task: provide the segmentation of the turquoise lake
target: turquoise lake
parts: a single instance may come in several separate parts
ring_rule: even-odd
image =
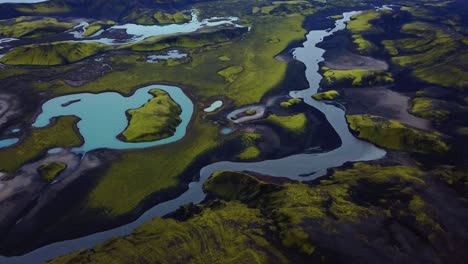
[[[76,152],[86,152],[97,149],[126,149],[143,148],[167,144],[181,139],[186,133],[187,127],[193,114],[193,103],[184,93],[179,87],[163,85],[151,85],[137,90],[130,96],[126,97],[114,92],[108,92],[95,94],[89,93],[82,93],[58,97],[50,100],[43,104],[41,113],[32,126],[38,128],[49,125],[51,118],[62,116],[76,116],[81,119],[77,124],[80,133],[84,139],[85,143],[80,147],[73,149]],[[171,97],[176,102],[181,106],[182,110],[181,117],[182,121],[177,128],[173,136],[158,141],[133,143],[120,141],[117,137],[120,133],[124,131],[128,124],[126,114],[126,110],[139,108],[149,100],[153,98],[149,91],[156,88],[166,91]]]

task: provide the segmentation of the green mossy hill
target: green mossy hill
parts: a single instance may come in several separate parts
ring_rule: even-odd
[[[171,13],[166,13],[161,11],[157,11],[153,16],[155,20],[156,20],[158,24],[167,24],[180,23],[184,23],[189,21],[192,19],[191,15],[188,15],[181,12]]]
[[[304,15],[308,15],[312,14],[315,10],[313,7],[313,5],[306,1],[274,1],[269,5],[258,7],[252,7],[252,14],[257,15],[261,15],[265,16],[272,15],[279,16],[291,14],[296,13]]]
[[[258,204],[257,198],[266,193],[279,190],[281,188],[275,185],[269,184],[258,180],[252,176],[244,173],[227,171],[220,171],[214,173],[203,185],[204,190],[224,200],[230,201],[233,200],[237,200],[245,202],[253,201]]]
[[[40,166],[37,170],[39,174],[46,182],[50,182],[53,180],[62,172],[67,168],[67,164],[63,163],[55,162],[49,162],[51,163],[46,163]]]
[[[290,100],[284,101],[280,103],[280,106],[285,109],[288,109],[294,106],[299,105],[303,103],[303,100],[300,98],[291,98]]]
[[[15,170],[27,162],[37,158],[48,150],[57,147],[79,147],[82,143],[82,138],[76,133],[75,128],[78,118],[69,116],[58,118],[56,122],[49,127],[33,129],[27,137],[21,142],[13,147],[6,149],[0,149],[0,171],[6,171],[10,172]]]
[[[189,22],[192,18],[190,14],[186,14],[182,12],[171,13],[160,11],[154,12],[154,9],[144,9],[136,8],[131,11],[126,17],[124,17],[123,21],[133,23],[144,25],[153,25],[158,24],[162,25],[169,24],[175,24]]]
[[[241,139],[242,137],[242,142],[244,146],[244,150],[239,154],[239,158],[243,160],[248,160],[257,159],[261,154],[261,150],[258,148],[257,143],[262,140],[262,136],[261,134],[253,133],[243,133]]]
[[[392,62],[400,66],[410,69],[415,76],[427,82],[457,89],[465,89],[468,85],[468,72],[466,69],[466,61],[468,61],[468,46],[463,35],[448,26],[443,26],[425,22],[411,22],[403,25],[400,32],[409,37],[393,40],[386,40],[382,42],[388,52],[392,57]]]
[[[355,243],[356,248],[371,247],[370,251],[388,251],[382,247],[376,248],[371,246],[373,239],[365,239],[376,234],[371,230],[381,230],[382,226],[377,223],[371,224],[365,219],[373,219],[380,223],[388,223],[408,225],[415,230],[412,236],[418,237],[422,232],[429,243],[437,243],[435,238],[440,238],[445,235],[435,216],[431,212],[431,205],[418,193],[428,187],[425,181],[427,173],[414,168],[402,166],[387,166],[369,165],[362,163],[356,163],[351,168],[342,170],[333,170],[332,176],[313,185],[290,183],[279,185],[264,182],[243,173],[227,172],[217,172],[205,184],[205,191],[225,200],[240,200],[255,208],[262,208],[265,217],[274,219],[277,224],[275,231],[279,236],[284,247],[295,250],[304,257],[309,258],[308,255],[321,255],[322,251],[332,250],[332,254],[338,253],[356,259],[350,252],[331,242],[338,238],[346,240],[345,247]],[[362,222],[366,223],[366,228],[362,228]]]
[[[15,48],[0,59],[0,62],[10,65],[61,65],[75,62],[94,55],[107,49],[107,46],[102,44],[96,43],[58,42],[48,44],[28,45]]]
[[[437,153],[441,154],[447,152],[449,148],[447,144],[443,140],[441,135],[436,132],[426,132],[408,127],[398,121],[386,119],[382,117],[369,115],[346,115],[350,128],[359,138],[367,140],[381,147],[390,149],[410,152],[430,154]]]
[[[382,11],[366,11],[359,14],[352,16],[346,27],[352,34],[353,41],[356,47],[356,49],[359,53],[368,54],[376,50],[375,44],[373,44],[365,38],[365,35],[373,34],[377,33],[381,31],[381,29],[373,25],[371,22],[376,20],[380,18],[383,13]]]
[[[420,250],[404,250],[406,244],[395,242],[394,238],[401,234],[401,228],[405,228],[405,240],[418,241],[418,248],[422,246],[441,253],[447,250],[439,241],[452,241],[447,230],[452,227],[441,224],[447,212],[428,200],[438,199],[436,194],[433,198],[428,192],[435,190],[429,186],[428,176],[434,175],[457,184],[464,180],[449,169],[443,168],[428,172],[405,166],[385,166],[357,163],[346,169],[333,170],[330,177],[310,185],[299,183],[285,183],[281,185],[266,182],[246,173],[223,171],[214,173],[204,184],[204,190],[209,194],[227,201],[209,200],[203,205],[192,205],[181,208],[176,215],[183,216],[180,220],[156,218],[144,224],[128,236],[110,240],[91,249],[77,252],[55,259],[50,263],[126,263],[131,262],[170,263],[299,263],[315,260],[319,262],[365,261],[376,256],[411,258],[420,261]],[[443,259],[448,254],[435,254]],[[375,246],[376,234],[380,242]],[[362,254],[356,255],[356,250]]]
[[[308,120],[305,114],[304,113],[300,113],[294,115],[282,116],[274,114],[269,115],[266,120],[268,122],[276,125],[282,128],[286,131],[293,134],[294,135],[301,135],[305,133],[308,124]]]
[[[75,25],[72,23],[58,21],[56,18],[49,18],[27,17],[22,16],[15,19],[3,20],[0,21],[0,35],[4,37],[19,38],[29,38],[42,37],[51,34],[63,32],[71,28]]]
[[[129,125],[122,134],[125,141],[132,142],[145,142],[158,140],[170,137],[175,133],[177,127],[182,121],[180,117],[182,110],[178,104],[171,98],[167,92],[158,89],[154,89],[149,92],[155,97],[139,108],[127,111],[129,118]]]
[[[341,94],[337,91],[335,90],[331,90],[329,91],[323,92],[315,94],[312,97],[316,100],[333,100],[339,97],[340,95]]]
[[[103,30],[113,26],[117,23],[111,20],[106,20],[108,21],[97,21],[92,23],[87,26],[85,31],[83,34],[83,36],[87,36],[85,37],[91,36],[101,30]]]
[[[129,14],[123,18],[123,21],[129,23],[133,23],[141,25],[153,25],[158,24],[153,15],[154,13],[155,12],[150,9],[142,8],[135,8],[134,10],[133,8]]]
[[[416,116],[433,121],[439,123],[449,120],[451,115],[455,113],[460,113],[468,111],[468,108],[465,108],[454,102],[449,102],[441,100],[424,97],[417,97],[412,100],[412,108],[410,109],[410,113]]]
[[[180,34],[176,36],[160,37],[151,37],[143,41],[130,45],[126,45],[121,48],[125,49],[130,49],[136,51],[156,51],[172,47],[194,48],[198,48],[211,45],[226,43],[241,36],[246,32],[246,28],[230,28],[217,30],[215,29],[201,32],[186,34]]]
[[[355,86],[360,87],[380,85],[390,84],[394,82],[394,80],[391,73],[386,71],[380,70],[355,69],[347,70],[336,70],[326,67],[321,68],[324,77],[320,83],[327,87],[332,87]]]
[[[241,66],[231,66],[229,67],[224,69],[217,72],[218,74],[224,78],[226,82],[232,82],[236,80],[239,74],[241,74],[244,70],[245,69]]]
[[[22,13],[31,14],[53,14],[66,13],[71,11],[71,10],[67,4],[66,4],[62,1],[47,1],[49,2],[30,4],[20,4],[16,5],[16,10]]]
[[[274,245],[274,240],[270,240],[264,237],[273,224],[271,220],[264,218],[259,209],[251,209],[239,202],[217,203],[211,208],[206,206],[202,212],[181,223],[171,219],[164,219],[158,218],[146,223],[137,229],[129,236],[121,238],[117,238],[101,244],[90,250],[84,250],[55,259],[51,263],[132,263],[136,261],[140,263],[281,263],[288,263],[287,259]]]

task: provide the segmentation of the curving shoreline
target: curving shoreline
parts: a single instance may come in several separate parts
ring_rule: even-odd
[[[325,174],[328,168],[339,166],[349,161],[361,161],[378,159],[386,155],[384,151],[368,143],[355,138],[350,132],[346,123],[344,111],[336,106],[313,100],[311,96],[317,91],[322,76],[318,73],[318,63],[323,60],[324,50],[317,48],[316,44],[337,31],[343,29],[345,24],[355,12],[346,12],[343,19],[338,20],[333,30],[315,30],[308,33],[307,40],[303,43],[304,47],[295,49],[293,53],[294,57],[306,65],[306,76],[311,88],[301,91],[294,91],[289,94],[297,98],[304,98],[304,102],[322,112],[339,135],[343,144],[335,150],[323,153],[299,154],[280,159],[252,163],[218,162],[207,166],[201,169],[199,180],[190,183],[188,190],[175,199],[161,203],[153,207],[142,215],[135,221],[123,226],[76,239],[58,242],[42,247],[22,256],[12,257],[0,257],[0,263],[35,263],[44,261],[79,249],[88,248],[113,237],[127,235],[140,225],[158,216],[163,216],[176,210],[179,206],[190,203],[198,203],[204,201],[205,195],[202,189],[203,184],[212,173],[219,170],[248,171],[282,177],[287,176],[294,180],[312,180]],[[306,178],[300,175],[308,175]]]

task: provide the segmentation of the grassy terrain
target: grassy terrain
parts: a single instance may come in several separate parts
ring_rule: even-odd
[[[272,221],[264,218],[258,209],[250,209],[245,205],[238,202],[221,203],[211,208],[207,208],[202,213],[183,222],[178,222],[174,220],[165,220],[158,218],[139,227],[131,237],[120,238],[98,245],[96,250],[76,253],[56,259],[51,263],[120,263],[133,262],[136,258],[142,263],[269,263],[287,263],[287,258],[276,249],[272,242],[263,236],[272,225]],[[109,249],[114,253],[109,255]]]
[[[25,139],[21,143],[9,148],[0,150],[0,171],[6,171],[11,172],[19,168],[20,166],[29,161],[40,156],[48,150],[57,147],[76,147],[82,145],[82,140],[80,136],[76,134],[75,130],[73,128],[78,120],[76,117],[59,117],[56,122],[49,127],[33,129]]]
[[[303,113],[293,115],[289,116],[282,116],[274,114],[269,115],[266,120],[271,123],[274,124],[295,135],[300,135],[305,133],[308,121],[306,115]]]
[[[311,185],[297,183],[273,184],[244,173],[224,171],[214,173],[204,185],[205,191],[224,201],[210,199],[203,205],[189,205],[178,211],[179,220],[157,218],[143,225],[129,236],[113,239],[90,249],[74,253],[56,259],[51,263],[79,263],[100,262],[124,263],[138,259],[143,262],[170,263],[202,263],[211,262],[234,263],[294,263],[314,260],[325,262],[357,261],[364,259],[354,253],[357,249],[364,254],[392,256],[398,252],[399,257],[420,256],[417,252],[402,250],[406,246],[395,242],[392,238],[399,234],[399,226],[407,227],[405,237],[419,242],[419,246],[427,246],[436,251],[445,251],[438,241],[448,239],[450,226],[443,226],[439,209],[429,201],[427,194],[431,189],[427,180],[429,175],[458,179],[452,183],[462,181],[463,177],[450,177],[458,173],[446,167],[429,172],[406,166],[384,166],[356,163],[347,169],[333,170],[331,177]],[[380,237],[378,245],[374,245],[376,232],[387,232],[389,236]],[[337,239],[344,243],[336,243]]]
[[[433,121],[437,122],[441,122],[447,120],[451,112],[446,109],[441,108],[437,107],[444,101],[423,97],[419,97],[412,100],[413,105],[411,109],[410,108],[410,113],[417,116]],[[448,104],[447,102],[444,103]]]
[[[106,20],[108,21],[97,21],[92,23],[87,26],[85,31],[83,34],[83,36],[87,37],[91,36],[99,31],[99,30],[106,29],[116,24],[117,23],[111,20]]]
[[[23,4],[17,5],[16,10],[21,12],[24,13],[45,14],[64,13],[70,12],[71,10],[68,5],[67,5],[60,1],[52,1],[50,2],[39,3],[31,4]]]
[[[350,21],[347,24],[347,28],[352,34],[353,41],[355,45],[358,52],[366,54],[370,53],[377,48],[369,41],[365,38],[365,34],[370,34],[381,29],[371,24],[371,22],[378,19],[382,15],[382,11],[377,11],[373,10],[371,11],[366,11],[356,15],[352,16]]]
[[[261,153],[261,150],[257,147],[257,143],[262,140],[262,136],[261,134],[253,133],[245,133],[243,134],[242,135],[242,141],[244,146],[244,150],[239,154],[239,158],[243,160],[248,160],[255,159],[259,157]]]
[[[395,150],[399,150],[411,152],[432,154],[430,153],[444,153],[448,151],[449,147],[443,140],[440,134],[436,132],[426,132],[408,127],[397,121],[393,120],[389,120],[381,117],[368,115],[348,115],[347,118],[350,128],[359,138],[367,140],[381,147]]]
[[[286,101],[281,102],[280,105],[282,108],[287,109],[292,107],[296,105],[302,104],[303,102],[303,100],[299,98],[292,98]]]
[[[388,53],[392,56],[392,62],[398,65],[410,69],[416,77],[425,81],[431,83],[462,90],[468,86],[468,75],[466,69],[466,62],[468,59],[467,43],[464,42],[464,37],[453,29],[447,26],[442,26],[425,22],[413,22],[402,25],[401,32],[411,37],[392,40],[386,40],[382,42],[386,48]]]
[[[323,92],[315,94],[312,97],[316,100],[333,100],[340,96],[340,93],[338,91],[334,90],[330,90],[330,91]]]
[[[41,177],[47,182],[51,182],[53,180],[62,172],[67,168],[67,164],[63,163],[51,162],[50,163],[46,163],[42,165],[38,168],[38,172]]]
[[[172,136],[174,134],[177,127],[182,121],[179,116],[181,114],[182,110],[178,104],[164,91],[158,89],[154,89],[149,92],[155,96],[140,108],[126,111],[129,117],[129,125],[122,134],[125,141],[134,142],[145,142],[158,140]]]
[[[322,83],[326,86],[330,87],[331,86],[372,86],[376,85],[389,84],[394,82],[394,80],[391,73],[386,71],[380,70],[355,69],[345,70],[337,70],[331,69],[327,67],[322,67],[323,75]]]
[[[78,61],[90,56],[94,55],[105,50],[107,46],[102,44],[91,42],[87,43],[65,42],[55,42],[48,44],[28,45],[15,48],[0,59],[0,62],[11,65],[59,65]]]
[[[244,69],[242,66],[231,66],[227,68],[217,72],[220,76],[224,77],[225,81],[228,82],[233,82]]]
[[[156,12],[153,16],[154,18],[158,24],[168,24],[179,23],[183,23],[187,22],[191,20],[191,15],[187,15],[181,12],[171,13],[167,13],[160,11]]]
[[[42,37],[50,34],[62,32],[72,28],[75,24],[71,23],[58,21],[56,18],[48,18],[26,17],[18,17],[14,19],[4,20],[0,20],[0,35],[5,37],[18,38],[29,38]]]

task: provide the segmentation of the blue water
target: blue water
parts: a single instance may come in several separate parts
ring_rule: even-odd
[[[152,85],[138,89],[133,95],[126,97],[114,92],[108,92],[95,94],[87,93],[83,93],[63,96],[52,99],[43,104],[42,108],[42,112],[37,118],[33,126],[38,128],[48,126],[51,118],[61,116],[76,116],[81,119],[77,124],[80,133],[84,139],[85,143],[79,147],[72,150],[76,152],[86,152],[97,149],[124,149],[143,148],[161,145],[173,142],[180,139],[185,135],[187,127],[193,114],[193,103],[183,92],[180,88],[174,86],[160,85]],[[171,137],[155,141],[134,143],[120,141],[117,136],[124,131],[128,124],[128,122],[125,112],[130,109],[134,109],[140,107],[153,97],[148,91],[156,88],[166,91],[171,97],[176,102],[181,106],[182,110],[181,117],[182,121],[177,128],[175,134]],[[74,100],[81,100],[67,106],[62,105]]]
[[[85,29],[88,25],[88,23],[84,22],[75,27],[73,31],[69,32],[77,39],[83,39],[77,41],[86,42],[97,42],[109,45],[119,45],[135,43],[146,39],[150,37],[159,36],[166,36],[176,34],[194,32],[201,29],[209,27],[214,27],[224,25],[228,25],[232,27],[242,27],[237,24],[238,18],[236,17],[214,17],[207,19],[199,20],[196,12],[192,12],[192,17],[191,21],[181,24],[155,25],[126,24],[122,25],[116,25],[104,30],[98,32],[90,38],[83,36]],[[94,38],[106,32],[112,31],[114,30],[125,30],[126,34],[134,36],[131,39],[125,40],[118,38]]]
[[[221,132],[223,135],[227,135],[233,132],[233,129],[231,128],[223,128],[221,131]]]
[[[0,149],[3,148],[5,148],[13,145],[19,141],[19,139],[17,138],[9,138],[11,139],[6,139],[0,140]]]
[[[204,109],[204,112],[212,112],[216,110],[221,107],[222,107],[223,103],[222,101],[218,100],[214,102],[210,105],[210,106]]]

